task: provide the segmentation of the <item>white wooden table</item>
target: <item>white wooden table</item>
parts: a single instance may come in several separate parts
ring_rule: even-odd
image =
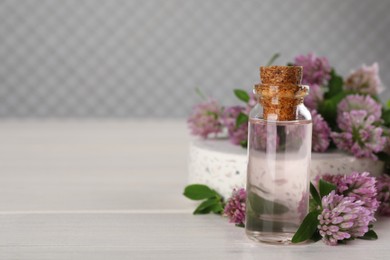
[[[378,241],[355,241],[348,246],[328,247],[320,243],[295,246],[274,246],[254,243],[246,238],[244,230],[228,223],[226,219],[214,215],[198,216],[190,215],[195,205],[181,195],[187,179],[187,154],[189,138],[184,120],[126,121],[6,121],[0,122],[0,259],[285,259],[387,259],[390,255],[390,219],[380,219],[377,224]]]

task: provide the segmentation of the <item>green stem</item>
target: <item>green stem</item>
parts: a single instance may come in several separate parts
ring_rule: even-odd
[[[280,55],[279,53],[275,53],[271,58],[266,65],[267,66],[271,66],[274,62]]]
[[[196,94],[202,99],[205,100],[207,100],[207,98],[204,94],[200,89],[201,88],[197,87],[195,89]]]

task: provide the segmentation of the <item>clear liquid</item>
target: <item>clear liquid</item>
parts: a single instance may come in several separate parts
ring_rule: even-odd
[[[309,174],[311,155],[311,140],[312,124],[310,120],[275,122],[268,122],[261,119],[251,119],[249,125],[248,167],[247,184],[246,223],[246,232],[249,238],[263,242],[288,244],[308,211],[309,187]]]

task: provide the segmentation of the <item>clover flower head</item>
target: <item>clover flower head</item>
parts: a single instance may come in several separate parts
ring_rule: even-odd
[[[361,95],[358,94],[354,95],[349,95],[346,97],[339,103],[338,108],[338,114],[341,115],[345,112],[349,112],[353,110],[366,110],[368,115],[373,115],[376,121],[380,120],[382,112],[382,108],[381,104],[377,103],[371,96],[367,95]]]
[[[230,222],[233,223],[238,224],[240,225],[245,223],[246,197],[246,191],[243,187],[239,189],[234,189],[232,195],[228,200],[226,205],[224,209],[224,214],[228,217]]]
[[[376,95],[382,92],[384,88],[383,87],[379,75],[379,67],[377,63],[375,63],[369,66],[364,65],[349,75],[345,83],[345,90],[352,91],[364,94]]]
[[[353,110],[349,112],[344,112],[338,116],[337,123],[342,132],[332,132],[331,136],[334,142],[339,149],[350,152],[359,158],[366,157],[377,161],[377,156],[373,153],[379,152],[383,150],[386,142],[386,138],[382,136],[383,129],[374,125],[375,119],[375,115],[369,115],[367,111],[363,110]]]
[[[322,237],[324,242],[329,245],[337,245],[338,241],[341,241],[345,239],[355,238],[363,236],[369,229],[369,224],[375,220],[366,207],[362,206],[365,203],[352,197],[345,197],[342,195],[337,195],[334,190],[330,194],[322,198],[322,206],[323,210],[318,217],[319,224],[318,226],[319,232]]]
[[[330,78],[331,67],[326,57],[317,57],[314,53],[310,53],[307,55],[300,55],[294,58],[294,65],[299,66],[303,66],[302,83],[307,84],[311,86],[314,84],[318,85],[322,85],[326,83]]]
[[[324,97],[324,92],[320,85],[316,84],[311,84],[310,87],[309,94],[305,97],[304,102],[305,106],[310,110],[313,110],[318,109],[318,105],[323,101]]]
[[[194,107],[192,112],[187,121],[187,122],[192,134],[206,138],[211,134],[216,134],[222,132],[222,126],[220,120],[222,109],[216,100],[210,99],[206,101],[198,104]]]
[[[229,139],[233,144],[237,145],[242,144],[242,143],[247,141],[248,137],[248,123],[244,123],[240,125],[237,127],[236,123],[237,117],[238,117],[240,113],[242,113],[246,114],[246,108],[242,106],[233,106],[225,109],[222,116],[221,120],[223,125],[227,127]]]
[[[317,188],[320,177],[323,180],[333,184],[336,186],[336,194],[355,198],[355,199],[363,202],[363,206],[365,207],[374,215],[378,208],[379,204],[377,197],[377,189],[376,184],[377,182],[375,177],[370,176],[370,173],[366,172],[361,173],[357,172],[353,172],[348,175],[336,175],[326,174],[316,178]]]
[[[330,138],[331,130],[327,123],[323,118],[316,110],[312,110],[311,112],[313,125],[312,142],[312,150],[316,152],[324,152],[328,149],[330,142]]]
[[[379,215],[386,216],[390,216],[390,176],[388,175],[383,174],[382,176],[378,177],[377,176],[377,181],[376,185],[377,189],[377,199],[380,203],[378,210]]]
[[[379,203],[376,198],[377,194],[376,181],[375,177],[371,177],[369,173],[367,172],[360,173],[356,172],[352,172],[350,175],[346,175],[339,179],[337,185],[337,189],[338,193],[345,195],[343,196],[353,197],[363,202],[363,206],[367,208],[373,216],[377,209],[378,209]]]

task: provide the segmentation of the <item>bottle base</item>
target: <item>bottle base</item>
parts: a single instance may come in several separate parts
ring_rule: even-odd
[[[277,245],[289,245],[293,243],[291,241],[294,234],[294,233],[271,232],[266,232],[250,231],[246,231],[246,235],[252,240],[258,242]]]

